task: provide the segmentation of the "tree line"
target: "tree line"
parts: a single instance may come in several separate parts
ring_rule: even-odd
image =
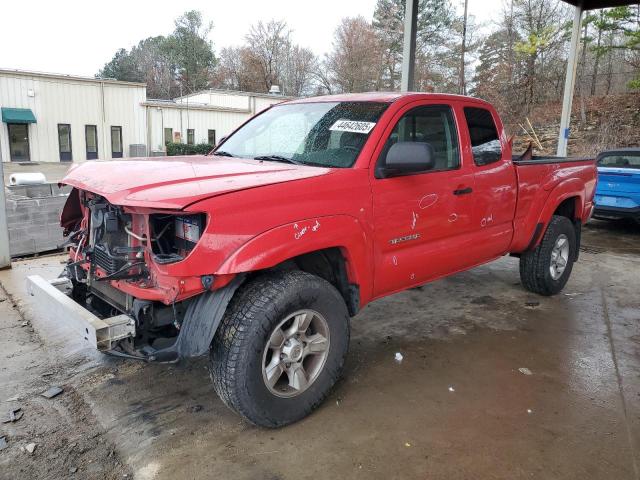
[[[148,37],[129,49],[120,49],[96,76],[145,82],[150,98],[172,98],[208,88],[266,92],[276,84],[283,94],[290,96],[400,89],[405,0],[378,0],[371,21],[362,16],[343,18],[334,32],[330,51],[322,57],[295,42],[294,33],[284,20],[272,20],[249,26],[242,45],[224,47],[216,51],[208,38],[213,26],[197,11],[190,11],[176,19],[174,31],[166,36]],[[562,93],[572,22],[572,9],[559,0],[507,0],[490,25],[479,26],[472,16],[461,15],[448,0],[420,0],[418,16],[415,90],[427,92],[469,93],[491,101],[503,112],[521,114],[544,102],[558,100]],[[640,89],[640,4],[588,12],[583,18],[579,58],[577,90],[581,98]]]

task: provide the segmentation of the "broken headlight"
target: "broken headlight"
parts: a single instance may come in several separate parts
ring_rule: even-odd
[[[154,261],[161,264],[174,263],[182,260],[188,256],[200,239],[206,226],[207,215],[203,214],[169,215],[163,214],[152,214],[150,217],[150,224],[152,235],[152,248]]]

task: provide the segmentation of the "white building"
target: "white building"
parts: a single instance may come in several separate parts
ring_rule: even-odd
[[[253,115],[272,104],[286,100],[284,96],[252,93],[210,90],[196,93],[169,101],[146,99],[146,84],[13,70],[0,70],[0,106],[2,117],[0,132],[0,160],[7,162],[61,162],[70,161],[79,162],[89,159],[104,159],[163,154],[166,141],[181,141],[185,143],[215,143]]]

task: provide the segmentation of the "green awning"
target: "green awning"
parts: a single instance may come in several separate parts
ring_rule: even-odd
[[[17,124],[21,124],[36,123],[36,119],[31,109],[15,108],[11,108],[1,107],[2,117],[2,122],[7,123]]]

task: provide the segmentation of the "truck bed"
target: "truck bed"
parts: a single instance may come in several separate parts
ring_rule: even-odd
[[[569,157],[547,156],[533,156],[532,158],[524,160],[519,157],[514,157],[512,160],[515,165],[534,165],[545,164],[564,163],[587,162],[595,162],[595,159],[587,157]]]
[[[575,208],[576,217],[585,223],[591,213],[593,205],[592,199],[595,191],[597,176],[597,172],[594,158],[587,158],[544,156],[535,157],[525,160],[513,159],[517,179],[518,197],[514,219],[514,235],[510,252],[519,253],[534,247],[539,240],[539,233],[544,231],[542,218],[547,214],[546,210],[550,204],[549,199],[561,200],[565,197],[571,203],[567,208]],[[577,198],[575,191],[580,191]]]

